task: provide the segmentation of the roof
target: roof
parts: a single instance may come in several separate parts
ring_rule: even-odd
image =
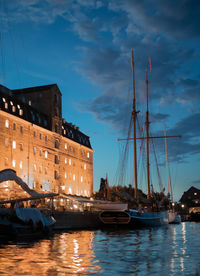
[[[57,85],[58,84],[50,84],[48,85],[38,86],[26,88],[19,89],[15,89],[11,90],[14,96],[15,95],[16,95],[20,93],[31,93],[36,92],[43,91],[53,88],[51,87],[56,87],[61,95],[62,95]]]

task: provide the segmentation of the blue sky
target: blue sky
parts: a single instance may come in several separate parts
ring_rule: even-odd
[[[81,131],[90,136],[92,146],[94,150],[94,189],[98,190],[101,177],[108,175],[110,185],[115,185],[117,181],[118,169],[118,160],[121,155],[120,150],[123,146],[116,139],[126,137],[126,130],[128,126],[131,108],[132,76],[130,63],[131,49],[134,48],[136,84],[137,107],[140,111],[139,118],[141,125],[144,118],[145,104],[145,72],[149,55],[152,62],[152,71],[149,76],[150,109],[151,131],[152,135],[163,135],[165,123],[168,135],[182,135],[181,139],[168,139],[168,155],[175,200],[178,200],[184,191],[192,185],[200,189],[200,172],[199,167],[200,153],[200,58],[199,54],[200,38],[199,28],[200,22],[200,1],[188,0],[179,1],[175,0],[166,1],[150,0],[146,1],[124,0],[97,1],[91,0],[0,0],[1,60],[0,73],[1,83],[11,89],[57,83],[63,95],[63,116],[66,120],[79,126]],[[158,161],[161,166],[161,174],[162,182],[165,187],[167,182],[165,162],[164,140],[156,140],[157,147]],[[153,184],[157,183],[155,175],[155,163],[151,162],[151,177]],[[145,191],[145,180],[139,173],[139,182]],[[154,190],[158,190],[155,184]]]

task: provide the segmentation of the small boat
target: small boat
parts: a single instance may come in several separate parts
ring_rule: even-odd
[[[50,233],[55,222],[54,218],[50,215],[44,214],[38,209],[32,208],[18,208],[14,209],[10,208],[0,208],[0,238],[25,238],[29,237],[32,238],[42,236]]]
[[[145,212],[142,210],[141,209],[137,210],[129,209],[129,211],[128,212],[131,218],[131,222],[130,225],[136,227],[141,227],[145,226],[149,227],[156,226],[167,225],[168,223],[168,213],[167,211],[151,212]]]
[[[108,225],[126,225],[130,223],[131,218],[129,214],[129,213],[122,211],[102,211],[99,215],[99,217],[102,223]]]
[[[173,210],[169,210],[168,212],[168,216],[169,224],[180,224],[181,222],[181,216],[174,211]]]

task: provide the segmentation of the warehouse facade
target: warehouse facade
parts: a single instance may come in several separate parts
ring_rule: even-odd
[[[48,85],[15,90],[11,90],[0,84],[0,170],[10,168],[14,169],[19,177],[28,184],[29,187],[39,192],[45,191],[85,196],[90,197],[93,191],[93,150],[90,143],[89,137],[80,131],[78,127],[65,121],[62,117],[62,95],[57,84]],[[5,194],[5,198],[10,198],[14,197],[14,187],[12,183],[7,182],[0,185],[1,193]]]

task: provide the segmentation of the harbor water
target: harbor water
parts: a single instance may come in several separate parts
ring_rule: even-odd
[[[103,230],[72,231],[57,233],[48,238],[32,241],[28,240],[0,241],[0,275],[47,275],[51,276],[78,275],[160,275],[200,275],[200,223],[184,222],[178,225],[170,225],[166,227],[133,230],[127,229],[120,229],[114,228]]]

